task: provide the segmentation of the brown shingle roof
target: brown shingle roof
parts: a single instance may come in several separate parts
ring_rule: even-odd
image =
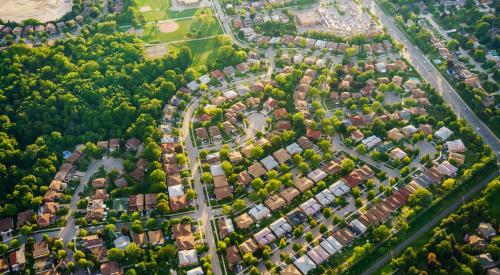
[[[250,183],[252,179],[249,173],[245,170],[245,171],[240,172],[237,177],[237,179],[238,183],[242,185],[246,185]]]
[[[289,187],[282,191],[281,191],[279,195],[285,200],[287,204],[291,203],[296,197],[300,195],[300,194],[299,190],[294,187]]]
[[[179,223],[180,224],[176,224],[172,225],[172,232],[174,237],[184,236],[189,235],[193,234],[192,233],[191,225],[189,223],[185,224]]]
[[[232,189],[228,186],[224,187],[214,189],[215,197],[216,195],[216,200],[221,200],[227,198],[232,197]]]
[[[309,179],[304,177],[302,178],[298,178],[294,179],[294,186],[302,193],[308,190],[313,187],[313,182]]]
[[[254,220],[252,219],[248,213],[245,213],[239,216],[234,219],[235,222],[237,227],[241,229],[246,229],[250,227],[254,222]]]
[[[226,259],[229,265],[231,265],[238,264],[242,262],[242,259],[239,253],[238,248],[234,245],[226,248]]]
[[[249,167],[248,168],[248,173],[254,177],[255,178],[257,178],[266,174],[266,170],[264,168],[260,163],[256,161]]]
[[[276,194],[267,198],[264,203],[271,211],[272,212],[276,211],[283,207],[285,204],[285,200]]]
[[[176,245],[179,251],[186,250],[194,249],[195,247],[195,243],[194,236],[192,235],[188,235],[186,236],[182,236],[176,237]]]
[[[284,148],[281,148],[273,153],[273,155],[278,162],[283,163],[284,163],[291,159],[291,157]]]

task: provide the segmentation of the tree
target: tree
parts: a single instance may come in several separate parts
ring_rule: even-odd
[[[125,254],[123,250],[116,248],[112,248],[108,250],[107,255],[108,259],[112,261],[122,262],[125,258]]]
[[[347,158],[345,158],[341,163],[342,172],[345,174],[349,173],[353,170],[355,165],[353,161],[351,159]]]
[[[293,234],[295,238],[298,238],[302,236],[304,232],[303,230],[303,226],[302,225],[298,226],[298,227],[294,229]]]
[[[403,177],[407,176],[410,172],[410,168],[408,166],[404,166],[406,167],[401,168],[400,173],[402,177]]]
[[[454,51],[458,50],[459,42],[455,39],[450,39],[449,41],[448,39],[447,46],[448,50],[453,51]]]
[[[491,26],[490,25],[489,23],[481,21],[479,21],[475,26],[475,33],[477,37],[481,40],[489,31]]]
[[[356,186],[351,189],[351,193],[354,198],[359,198],[361,194],[359,187]]]
[[[224,171],[226,175],[230,175],[232,173],[233,169],[233,168],[232,164],[228,161],[223,161],[221,164],[221,166]]]
[[[169,260],[175,258],[177,254],[177,250],[175,246],[171,244],[167,244],[166,246],[162,247],[159,251],[159,257],[164,260]]]
[[[262,155],[263,157],[264,152],[263,148],[260,146],[254,146],[251,150],[250,154],[253,159],[257,159],[261,157]]]
[[[32,227],[28,225],[24,225],[24,227],[23,225],[20,231],[22,235],[27,236],[31,235],[32,231]]]
[[[191,64],[193,59],[192,56],[191,50],[189,47],[185,46],[183,46],[180,50],[178,56],[178,60],[180,68],[183,70],[187,69]]]
[[[246,264],[251,265],[253,266],[257,264],[257,258],[256,258],[251,254],[253,253],[245,253],[247,254],[243,255],[243,260]]]
[[[140,221],[135,221],[134,223],[133,221],[131,228],[132,232],[139,233],[143,233],[143,230],[142,225]]]
[[[226,215],[231,215],[232,211],[232,210],[231,206],[227,205],[224,205],[222,209],[223,214]]]
[[[367,194],[367,199],[369,200],[373,200],[375,198],[375,194],[376,195],[374,190],[370,190]]]
[[[144,158],[148,160],[150,162],[157,161],[159,160],[161,155],[161,151],[160,147],[155,143],[157,142],[149,142],[144,149],[143,154]]]
[[[280,249],[284,249],[287,245],[287,242],[285,238],[281,238],[279,244]]]
[[[358,153],[362,154],[366,154],[368,150],[367,149],[365,145],[364,144],[361,144],[357,145],[355,149]]]
[[[382,224],[375,229],[373,233],[374,239],[377,242],[379,242],[386,239],[387,238],[391,235],[391,231],[388,229],[386,225]]]
[[[432,193],[426,189],[424,188],[420,188],[411,195],[410,194],[409,200],[409,204],[413,207],[425,207],[429,205],[432,201]]]
[[[246,204],[244,200],[242,199],[236,199],[233,203],[232,205],[232,209],[234,212],[238,212],[242,210],[246,207]]]
[[[327,232],[327,230],[328,230],[326,225],[322,223],[321,225],[320,223],[319,231],[322,235],[323,234]]]
[[[305,237],[306,241],[311,242],[312,242],[313,238],[314,238],[311,232],[307,232],[305,235]]]
[[[142,258],[144,254],[144,250],[134,243],[132,243],[126,247],[125,250],[125,254],[127,258],[128,262],[132,263],[136,263],[140,261]]]
[[[188,190],[187,188],[186,194],[186,198],[189,200],[195,199],[197,194],[196,195],[196,191],[194,189],[190,188]]]
[[[361,198],[357,198],[355,201],[355,206],[359,208],[360,207],[363,205],[363,202]]]
[[[153,193],[157,193],[164,192],[167,190],[166,181],[166,177],[165,172],[161,169],[156,169],[149,175],[150,188]]]

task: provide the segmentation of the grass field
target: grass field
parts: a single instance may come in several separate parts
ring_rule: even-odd
[[[173,43],[171,46],[181,48],[179,47],[187,46],[190,48],[193,56],[193,65],[198,66],[206,64],[207,59],[210,53],[218,46],[216,38],[208,38],[206,39],[197,41],[193,41]]]
[[[201,21],[193,18],[188,19],[174,20],[180,26],[176,31],[168,33],[164,33],[157,30],[156,24],[147,24],[144,28],[144,32],[141,38],[147,43],[154,44],[171,42],[189,39],[193,39],[207,37],[216,35],[222,33],[220,26],[214,17],[211,24],[205,24]]]
[[[153,22],[156,20],[160,21],[160,20],[180,18],[183,17],[189,17],[194,15],[199,9],[199,8],[188,9],[180,11],[174,11],[170,10],[172,0],[138,0],[137,2],[139,8],[149,6],[150,10],[151,11],[141,12],[147,22]]]

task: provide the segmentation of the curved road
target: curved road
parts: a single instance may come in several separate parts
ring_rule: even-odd
[[[214,274],[223,274],[217,254],[216,249],[216,243],[210,220],[216,214],[220,214],[220,210],[211,208],[206,205],[207,197],[201,181],[200,170],[201,166],[198,157],[198,151],[196,146],[191,139],[190,130],[190,124],[193,120],[193,116],[194,112],[197,108],[202,97],[198,97],[189,103],[184,111],[181,132],[182,140],[189,158],[193,181],[194,181],[193,187],[197,194],[196,201],[197,209],[193,215],[189,215],[193,217],[193,218],[201,221],[203,229],[205,233],[205,240],[209,248],[208,254],[212,256],[211,262]],[[237,80],[230,83],[237,86],[244,83],[250,83],[266,75],[267,74],[261,74]],[[223,90],[227,88],[227,83],[218,87],[218,89]]]
[[[474,113],[437,69],[432,65],[424,54],[414,45],[410,42],[406,36],[396,25],[393,18],[385,14],[383,10],[375,3],[375,0],[365,0],[364,3],[371,11],[375,15],[380,18],[381,23],[386,26],[389,33],[397,40],[405,46],[406,50],[403,54],[413,65],[419,74],[432,86],[439,92],[454,111],[459,118],[463,118],[468,121],[475,130],[483,139],[496,153],[500,158],[500,141],[495,135]]]

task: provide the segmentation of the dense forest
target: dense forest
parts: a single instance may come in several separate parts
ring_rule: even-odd
[[[84,35],[59,41],[51,47],[30,48],[21,44],[12,46],[0,52],[0,105],[2,109],[0,116],[0,187],[0,198],[2,202],[0,212],[1,216],[14,216],[19,209],[38,207],[42,202],[42,196],[61,162],[63,150],[72,150],[75,145],[89,141],[93,142],[110,138],[125,138],[136,136],[144,140],[148,137],[157,135],[156,120],[161,113],[164,104],[178,88],[194,78],[197,73],[191,69],[186,70],[192,63],[191,51],[186,47],[155,60],[145,60],[141,42],[132,36],[124,34],[104,35],[84,31]]]

